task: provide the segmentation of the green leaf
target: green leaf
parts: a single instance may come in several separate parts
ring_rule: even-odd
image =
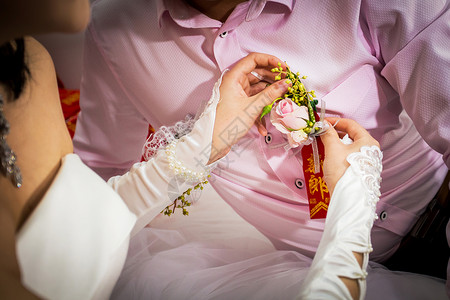
[[[317,99],[313,99],[312,101],[311,99],[311,105],[314,111],[317,112],[317,110],[316,105],[318,104],[318,100]]]
[[[260,117],[260,120],[272,110],[272,104],[271,104],[269,105],[268,105],[264,107]]]

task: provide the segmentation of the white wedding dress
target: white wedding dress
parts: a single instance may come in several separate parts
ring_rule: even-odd
[[[346,274],[353,271],[354,276],[360,278],[363,270],[354,264],[337,266],[331,262],[331,278],[326,278],[328,260],[316,256],[315,269],[311,269],[312,259],[296,252],[276,250],[268,239],[238,215],[226,202],[221,199],[211,187],[206,187],[196,204],[189,208],[189,217],[183,216],[180,212],[170,217],[160,215],[131,240],[129,253],[124,269],[112,295],[113,299],[296,299],[301,296],[305,299],[349,299],[348,292],[341,284],[334,271],[341,270]],[[367,292],[366,299],[447,299],[444,280],[416,274],[390,271],[378,264],[370,262],[367,268]],[[364,228],[365,223],[373,220],[372,207],[363,212],[365,201],[361,196],[366,192],[353,187],[356,194],[348,194],[347,184],[360,179],[348,170],[345,176],[336,187],[333,199],[335,206],[330,206],[326,228],[337,228],[342,225],[343,232],[328,231],[330,240],[323,239],[320,246],[327,257],[328,246],[333,247],[336,240],[360,233],[362,252],[368,245],[368,228]],[[358,200],[362,206],[360,211],[351,210],[347,213],[345,205],[351,204]],[[338,264],[347,264],[346,257],[335,257]],[[309,273],[308,285],[312,287],[308,292],[304,284]],[[342,210],[336,212],[337,205],[342,205]],[[337,224],[341,221],[345,224]]]
[[[159,213],[183,191],[205,177],[210,153],[210,144],[219,94],[220,80],[214,88],[213,95],[189,134],[172,143],[147,162],[136,164],[127,174],[110,179],[108,186],[73,154],[66,156],[52,185],[18,234],[17,241],[17,252],[24,285],[39,296],[48,299],[196,299],[350,299],[350,294],[338,276],[350,277],[358,280],[362,298],[366,290],[366,267],[371,246],[369,233],[373,222],[375,205],[378,198],[378,183],[381,155],[378,149],[366,148],[348,158],[351,165],[336,186],[331,202],[322,240],[314,260],[292,251],[279,251],[261,234],[236,214],[209,186],[199,195],[200,201],[190,208],[190,217],[184,217],[179,212],[170,218]],[[367,299],[446,299],[444,281],[420,275],[388,271],[380,265],[367,266]],[[362,269],[354,258],[352,251],[364,253],[364,263]]]

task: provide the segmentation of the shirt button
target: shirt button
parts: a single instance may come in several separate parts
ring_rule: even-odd
[[[387,215],[388,216],[386,211],[382,211],[380,214],[380,220],[383,221],[387,219]]]
[[[266,144],[270,144],[272,141],[272,135],[270,133],[267,133],[266,137],[265,135],[265,142]]]
[[[218,35],[222,38],[224,38],[228,35],[228,31],[225,31],[221,33]]]
[[[302,179],[298,178],[295,180],[295,186],[299,189],[303,189],[304,185],[304,181]]]

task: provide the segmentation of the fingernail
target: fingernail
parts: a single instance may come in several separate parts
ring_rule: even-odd
[[[284,80],[281,80],[277,82],[280,86],[281,88],[286,89],[292,85],[292,81],[288,79]]]

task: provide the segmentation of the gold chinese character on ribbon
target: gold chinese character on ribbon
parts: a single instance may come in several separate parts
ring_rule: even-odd
[[[304,170],[304,172],[306,172],[310,173],[315,174],[315,166],[314,157],[312,153],[308,159],[307,158],[308,165]],[[322,155],[320,155],[320,161],[321,169],[323,169],[323,162]]]
[[[324,194],[329,192],[326,184],[322,177],[316,177],[313,175],[310,176],[309,181],[308,187],[309,185],[309,190],[310,194],[314,194],[320,191],[321,197],[322,199],[326,198],[324,196]]]

